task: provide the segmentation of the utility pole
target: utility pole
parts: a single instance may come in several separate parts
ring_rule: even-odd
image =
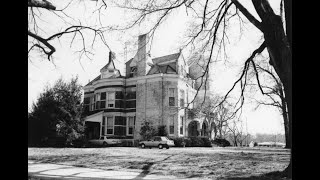
[[[248,134],[247,121],[247,117],[246,119],[246,146],[248,146]]]

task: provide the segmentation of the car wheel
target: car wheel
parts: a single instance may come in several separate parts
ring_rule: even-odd
[[[169,146],[167,144],[166,149],[169,149]]]
[[[103,142],[103,147],[108,147],[108,144],[105,142]]]
[[[161,145],[160,143],[158,147],[160,148],[158,149],[160,149],[164,148],[163,147],[162,143]]]
[[[145,144],[141,144],[141,148],[145,148]]]

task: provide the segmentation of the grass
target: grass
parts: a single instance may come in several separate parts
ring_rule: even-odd
[[[263,180],[276,179],[284,179],[279,172],[283,170],[289,164],[290,152],[286,150],[241,148],[171,148],[168,150],[164,149],[160,150],[155,148],[147,149],[124,147],[112,147],[108,148],[28,148],[28,159],[44,163],[52,163],[107,170],[121,170],[139,172],[142,170],[146,174],[173,175],[180,178],[223,179],[259,179]]]

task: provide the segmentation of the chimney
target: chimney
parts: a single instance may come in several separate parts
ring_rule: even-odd
[[[150,50],[149,49],[150,47],[149,42],[149,38],[148,34],[143,34],[138,37],[138,43],[137,60],[137,64],[136,62],[137,68],[137,76],[145,76],[150,68],[150,66],[146,64],[151,59],[148,54]]]

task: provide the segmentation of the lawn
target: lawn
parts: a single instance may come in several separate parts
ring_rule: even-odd
[[[160,149],[155,148],[149,149],[144,149],[133,147],[111,147],[107,148],[28,148],[28,159],[44,163],[52,163],[108,170],[119,170],[139,172],[143,170],[145,174],[173,175],[180,178],[218,179],[260,179],[264,180],[271,179],[281,179],[276,171],[282,171],[289,163],[290,151],[283,149],[278,149],[268,148],[262,149],[240,148],[180,148]]]

